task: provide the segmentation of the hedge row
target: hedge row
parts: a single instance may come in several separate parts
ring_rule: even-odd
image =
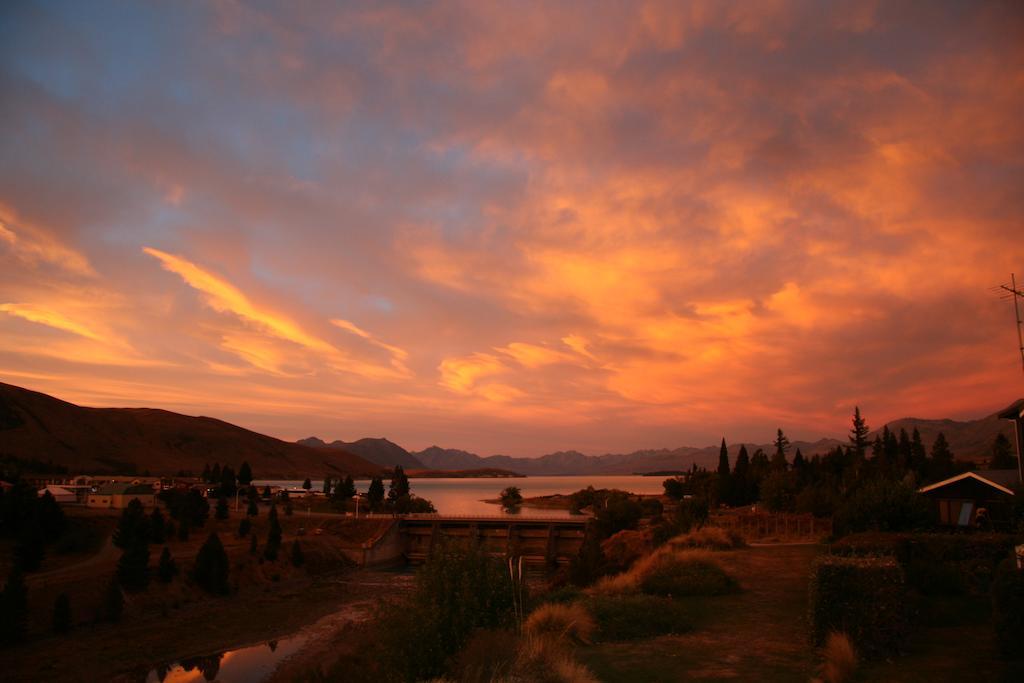
[[[998,645],[1003,656],[1018,658],[1023,657],[1022,646],[1024,639],[1024,571],[1017,568],[1015,560],[1007,559],[998,566],[993,579],[991,592],[992,606],[992,619]]]
[[[892,556],[901,564],[906,573],[908,584],[927,595],[947,595],[969,592],[986,593],[996,566],[1011,554],[1016,538],[1010,534],[984,533],[958,534],[944,533],[889,533],[868,532],[846,536],[831,547],[832,554],[846,556]]]
[[[845,632],[853,641],[858,651],[868,658],[888,655],[898,652],[909,631],[909,614],[906,598],[906,584],[903,569],[893,557],[855,557],[825,556],[815,563],[810,583],[810,621],[812,640],[816,646],[822,645],[830,632]]]

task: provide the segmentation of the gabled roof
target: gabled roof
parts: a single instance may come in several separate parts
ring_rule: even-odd
[[[925,493],[968,478],[973,479],[1010,495],[1014,495],[1013,490],[1008,487],[1017,484],[1017,474],[1016,470],[991,470],[982,473],[974,472],[966,472],[933,484],[919,488],[918,493]],[[1013,475],[1013,480],[1009,481],[1005,474],[1008,472]],[[1005,483],[999,483],[993,479],[1000,479]]]

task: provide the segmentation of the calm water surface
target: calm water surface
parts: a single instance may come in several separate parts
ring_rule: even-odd
[[[432,501],[439,513],[454,515],[496,515],[505,514],[498,505],[486,503],[482,500],[497,498],[502,490],[509,486],[519,487],[524,497],[571,493],[589,486],[597,488],[614,488],[638,494],[654,494],[663,492],[662,482],[666,478],[661,476],[614,475],[610,476],[535,476],[523,478],[481,478],[423,479],[415,478],[410,480],[412,492],[418,496]],[[564,510],[548,510],[523,507],[517,514],[521,516],[569,516],[569,512]],[[253,483],[259,486],[266,485],[296,487],[301,486],[302,481],[260,480]],[[369,480],[356,481],[356,488],[364,494],[369,486]],[[322,481],[313,481],[313,490],[322,491]]]

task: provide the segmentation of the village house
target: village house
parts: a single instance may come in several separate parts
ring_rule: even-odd
[[[143,484],[135,484],[128,482],[113,482],[99,485],[88,497],[87,506],[93,508],[105,508],[122,509],[126,507],[132,499],[137,499],[145,507],[153,507],[156,501],[154,489],[151,485]]]
[[[1017,470],[990,470],[978,472],[966,472],[918,489],[920,493],[935,503],[939,524],[962,527],[984,526],[991,523],[997,526],[1008,519],[1008,508],[1015,494],[1014,489],[1020,482]]]

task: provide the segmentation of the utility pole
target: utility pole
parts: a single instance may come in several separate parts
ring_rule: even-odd
[[[1024,296],[1024,291],[1018,289],[1015,279],[1015,274],[1011,273],[1011,281],[1009,285],[1003,283],[992,289],[1000,294],[1001,299],[1013,301],[1015,316],[1019,350],[1021,355],[1022,369],[1024,373],[1024,333],[1022,333],[1022,323],[1020,307],[1020,301]]]

